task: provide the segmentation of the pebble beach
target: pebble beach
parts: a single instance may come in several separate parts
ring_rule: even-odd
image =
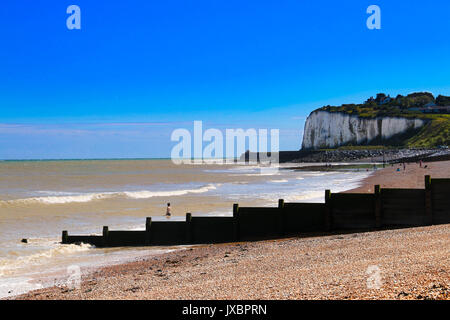
[[[160,255],[145,257],[125,264],[103,267],[83,275],[80,288],[53,287],[30,292],[14,299],[255,299],[450,299],[450,225],[434,226],[360,233],[319,235],[302,235],[302,237],[265,241],[193,246]],[[410,187],[423,188],[423,176],[428,173],[434,178],[450,178],[450,161],[428,162],[426,170],[417,164],[407,164],[406,170],[396,171],[398,165],[377,170],[352,192],[372,192],[374,183],[385,187]]]

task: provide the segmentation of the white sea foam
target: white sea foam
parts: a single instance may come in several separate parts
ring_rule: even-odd
[[[200,188],[192,189],[188,189],[156,191],[143,190],[139,191],[127,191],[113,192],[91,193],[67,195],[69,193],[64,193],[64,195],[57,195],[37,197],[27,198],[23,199],[7,200],[0,201],[0,206],[9,206],[17,204],[33,204],[37,203],[46,204],[56,204],[79,203],[92,202],[90,201],[109,199],[117,197],[123,197],[133,199],[146,199],[154,197],[159,197],[180,196],[188,194],[195,194],[204,193],[217,188],[221,184],[209,184]]]
[[[324,191],[311,191],[313,192],[309,192],[299,195],[292,194],[287,196],[283,199],[287,202],[299,202],[304,201],[308,202],[315,201],[320,202],[324,202]]]
[[[0,299],[26,293],[33,290],[54,286],[66,286],[69,274],[67,268],[69,263],[74,264],[80,267],[83,274],[93,268],[106,266],[135,260],[135,258],[150,255],[148,254],[157,255],[184,249],[183,247],[175,249],[148,249],[142,250],[138,249],[125,251],[121,250],[114,251],[110,251],[108,255],[100,255],[95,253],[91,256],[85,255],[92,247],[86,244],[80,245],[59,245],[55,248],[31,255],[27,257],[19,257],[18,259],[0,260]],[[55,258],[60,262],[55,264]]]
[[[81,252],[86,251],[94,247],[90,245],[81,243],[83,244],[77,245],[73,244],[67,245],[57,245],[57,246],[47,250],[43,250],[30,255],[20,256],[14,259],[8,258],[0,259],[0,276],[3,276],[20,268],[28,267],[34,265],[39,265],[46,261],[54,258],[58,256],[62,256]]]
[[[89,193],[91,194],[86,194],[67,196],[59,196],[37,197],[25,199],[13,200],[14,201],[28,203],[26,202],[31,202],[35,203],[35,202],[47,204],[52,204],[79,203],[88,202],[96,200],[100,200],[113,197],[117,195],[117,193]]]
[[[268,182],[275,183],[285,183],[289,181],[286,179],[280,179],[278,180],[271,180]]]
[[[269,170],[265,171],[261,170],[263,171],[255,173],[241,174],[237,174],[234,176],[274,176],[279,175],[281,174],[277,171],[276,170],[270,171]]]
[[[143,191],[123,192],[127,197],[135,199],[145,199],[153,197],[161,197],[176,196],[180,196],[192,193],[193,194],[205,193],[211,190],[215,190],[216,186],[220,186],[220,184],[216,185],[210,184],[197,189],[172,190],[174,191]]]
[[[24,294],[32,290],[42,289],[43,285],[40,283],[32,283],[32,278],[20,277],[15,277],[13,278],[9,278],[7,279],[3,278],[0,283],[0,299],[16,295]]]

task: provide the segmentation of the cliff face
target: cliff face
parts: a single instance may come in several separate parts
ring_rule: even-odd
[[[392,117],[364,118],[354,115],[349,115],[341,112],[313,111],[306,120],[302,145],[303,149],[332,148],[352,143],[354,145],[366,144],[376,139],[381,141],[389,139],[395,135],[400,134],[412,129],[417,129],[425,124],[425,120],[408,118]]]

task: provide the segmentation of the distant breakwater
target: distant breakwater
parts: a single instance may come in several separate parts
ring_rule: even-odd
[[[279,151],[279,163],[286,163],[292,162],[297,163],[312,163],[343,162],[365,161],[394,163],[403,161],[408,162],[423,160],[424,161],[433,161],[450,160],[450,151],[447,149],[409,149],[405,148],[397,149],[391,149],[360,148],[356,149],[338,149],[316,150]],[[240,157],[240,161],[245,161],[249,159],[259,159],[259,153],[247,152]]]

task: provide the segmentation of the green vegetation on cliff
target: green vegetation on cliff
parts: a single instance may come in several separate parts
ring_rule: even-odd
[[[431,120],[422,127],[420,131],[405,141],[405,145],[411,147],[433,147],[445,145],[448,146],[450,145],[450,114],[441,114],[439,115],[425,115],[424,118]]]
[[[403,135],[394,141],[386,142],[387,145],[392,144],[410,147],[422,147],[426,148],[444,145],[450,146],[450,97],[441,95],[436,98],[430,93],[426,92],[419,92],[410,94],[406,96],[399,95],[393,98],[382,93],[377,94],[376,98],[371,97],[362,104],[344,104],[340,106],[325,106],[315,111],[338,112],[363,118],[393,117],[414,118],[426,120],[426,124],[417,131],[411,132]]]

